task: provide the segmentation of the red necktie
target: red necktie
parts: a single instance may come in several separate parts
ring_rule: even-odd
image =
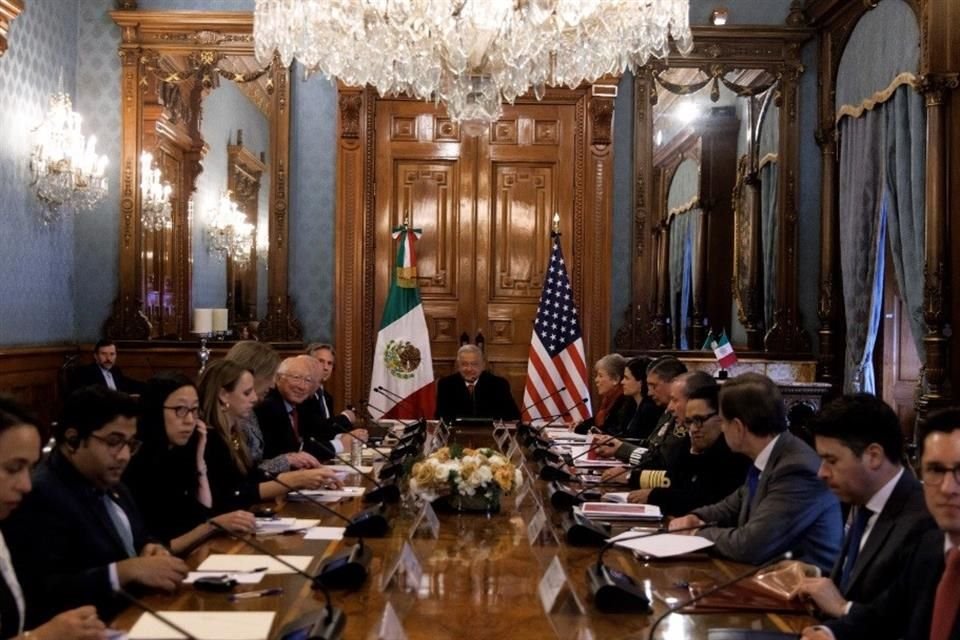
[[[290,412],[290,417],[293,430],[297,443],[301,440],[299,432],[299,423],[298,412],[297,407],[293,407]]]
[[[467,383],[467,387],[468,393],[471,398],[474,396],[474,391],[475,383]]]
[[[930,635],[930,640],[949,640],[960,605],[960,551],[956,548],[952,548],[948,553],[946,559],[946,567],[937,588],[934,604]]]

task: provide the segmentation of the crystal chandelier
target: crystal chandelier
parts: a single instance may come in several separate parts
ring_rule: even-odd
[[[51,95],[48,111],[43,121],[34,131],[36,140],[31,156],[32,185],[44,206],[42,215],[44,222],[49,223],[61,218],[66,207],[76,210],[89,210],[107,194],[107,181],[105,175],[107,157],[96,154],[96,136],[85,138],[81,130],[81,116],[73,111],[70,97],[66,92],[60,91]]]
[[[172,207],[170,201],[172,189],[169,184],[161,182],[161,170],[153,165],[153,156],[148,152],[143,152],[141,156],[141,210],[142,222],[145,228],[157,231],[172,228]]]
[[[250,259],[254,240],[254,226],[246,221],[246,217],[235,202],[230,198],[230,191],[221,195],[212,214],[208,230],[208,238],[210,250],[222,260],[229,258],[239,264],[244,264]]]
[[[373,85],[384,97],[404,94],[445,103],[452,120],[493,122],[502,114],[502,101],[510,103],[531,89],[539,100],[548,85],[572,87],[643,65],[650,56],[666,57],[673,37],[680,53],[688,53],[693,46],[689,22],[689,0],[255,0],[254,31],[256,56],[265,65],[276,51],[285,66],[297,58],[304,66],[350,85]]]

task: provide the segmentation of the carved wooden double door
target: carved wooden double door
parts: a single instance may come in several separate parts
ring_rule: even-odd
[[[521,401],[532,328],[551,247],[551,220],[557,212],[575,298],[580,307],[588,356],[605,353],[609,334],[609,219],[610,215],[612,98],[592,95],[590,88],[550,90],[544,101],[506,105],[501,119],[488,126],[459,126],[432,104],[408,99],[382,99],[369,89],[340,87],[340,134],[338,154],[336,337],[339,353],[335,384],[338,398],[362,398],[367,395],[375,338],[392,275],[396,248],[391,231],[405,220],[423,232],[416,246],[419,288],[424,302],[436,377],[455,371],[454,359],[464,333],[473,341],[482,333],[489,368],[509,380],[517,401]]]
[[[509,379],[517,397],[521,397],[533,322],[551,247],[550,231],[553,214],[560,213],[561,229],[567,237],[572,226],[574,183],[573,135],[575,114],[573,105],[531,105],[508,107],[502,119],[492,126],[474,131],[454,123],[430,104],[408,101],[378,101],[376,116],[376,264],[389,266],[393,261],[392,229],[406,220],[424,232],[416,246],[419,287],[424,303],[436,373],[443,376],[454,369],[453,360],[464,333],[474,342],[481,333],[490,368]],[[391,275],[390,269],[376,269],[376,317],[383,308]]]

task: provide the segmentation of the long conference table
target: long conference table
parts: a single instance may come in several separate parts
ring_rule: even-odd
[[[597,559],[598,548],[567,545],[559,513],[551,507],[544,482],[537,477],[539,466],[525,455],[518,460],[532,489],[517,506],[515,496],[503,496],[499,514],[439,513],[436,538],[410,497],[386,508],[392,527],[387,537],[363,540],[373,553],[366,582],[356,591],[331,591],[332,603],[347,616],[343,636],[346,640],[379,638],[442,639],[498,638],[647,639],[652,622],[669,607],[690,597],[687,584],[697,581],[723,582],[748,567],[701,554],[665,560],[639,561],[631,553],[614,548],[605,554],[605,563],[637,579],[651,604],[652,612],[602,613],[593,604],[585,572]],[[304,614],[325,607],[323,595],[298,574],[266,575],[258,585],[239,585],[235,593],[281,586],[283,594],[231,602],[225,594],[201,591],[184,584],[175,594],[154,594],[144,599],[148,605],[162,611],[276,611],[269,640],[281,640],[280,629]],[[740,611],[723,613],[673,613],[657,627],[656,639],[707,638],[711,628],[746,628],[795,632],[816,621],[807,615]],[[356,543],[354,537],[336,541],[310,541],[297,534],[261,536],[256,539],[274,553],[316,556],[306,572],[313,574],[325,559]],[[193,569],[212,553],[240,554],[261,553],[238,540],[218,536],[200,546],[186,560]],[[344,523],[309,503],[278,500],[273,506],[281,516],[320,519],[322,525],[341,527]],[[496,446],[490,429],[461,432],[453,436],[466,446]],[[416,588],[400,572],[384,586],[383,574],[396,567],[402,554],[409,573],[423,572]],[[112,628],[128,631],[143,612],[132,606],[113,621]],[[354,498],[330,506],[348,517],[369,506]],[[347,478],[346,484],[371,484],[356,473]],[[512,434],[503,440],[503,451],[516,451]]]

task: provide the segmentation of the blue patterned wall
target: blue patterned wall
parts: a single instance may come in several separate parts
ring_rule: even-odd
[[[818,43],[814,41],[806,44],[801,53],[801,60],[805,70],[799,80],[799,172],[796,191],[798,221],[797,226],[797,273],[804,275],[797,280],[797,300],[801,325],[809,336],[814,354],[819,354],[818,332],[819,328],[818,310],[820,274],[820,204],[822,161],[819,147],[814,136],[818,123],[817,86]]]
[[[621,76],[614,108],[614,127],[617,141],[614,146],[613,173],[613,213],[611,241],[611,302],[609,322],[611,341],[615,338],[617,330],[623,325],[632,294],[632,263],[634,251],[632,234],[634,213],[633,206],[633,164],[632,143],[634,131],[633,107],[634,91],[634,77],[628,73]],[[631,141],[624,153],[621,141]],[[632,309],[628,312],[631,319],[635,314]]]
[[[74,224],[72,217],[45,228],[39,219],[38,203],[30,187],[29,160],[33,137],[31,131],[38,125],[47,109],[50,94],[57,90],[59,73],[63,78],[63,89],[75,97],[74,59],[77,40],[77,0],[35,0],[28,3],[26,9],[12,24],[9,35],[9,49],[0,60],[0,187],[0,210],[3,216],[0,242],[0,344],[22,344],[70,341],[74,338]]]

